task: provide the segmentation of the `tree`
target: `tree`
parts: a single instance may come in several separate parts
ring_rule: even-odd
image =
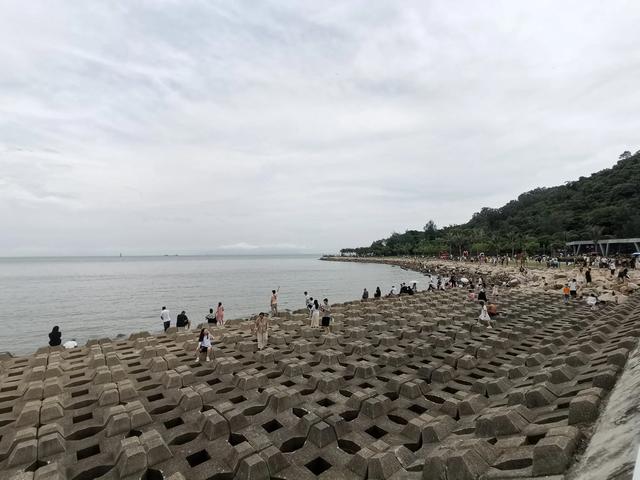
[[[433,240],[436,238],[438,231],[437,225],[435,223],[431,218],[425,225],[423,228],[424,233],[427,240]]]
[[[511,249],[511,257],[515,256],[515,250],[519,239],[519,235],[517,232],[513,231],[509,231],[506,235],[505,237],[507,242],[507,244]]]
[[[525,248],[529,253],[540,252],[550,253],[564,251],[566,241],[590,239],[589,226],[600,226],[607,235],[618,238],[636,237],[640,235],[640,219],[638,211],[640,200],[640,151],[632,155],[626,150],[614,166],[556,187],[539,188],[526,192],[499,208],[483,208],[472,216],[468,223],[460,225],[450,225],[439,229],[431,219],[419,230],[408,230],[402,234],[398,233],[372,243],[370,247],[354,248],[356,254],[377,255],[394,255],[436,252],[440,248],[461,254],[464,249],[476,253],[480,251],[498,253],[509,252],[513,255]],[[597,239],[599,245],[604,237],[600,235]],[[483,232],[491,234],[488,238]]]
[[[625,151],[619,156],[619,160],[625,160],[631,157],[632,155],[630,151]]]

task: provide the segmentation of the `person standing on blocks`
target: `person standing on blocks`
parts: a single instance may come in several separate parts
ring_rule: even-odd
[[[261,312],[256,318],[253,326],[252,327],[252,333],[256,334],[258,346],[258,350],[263,350],[266,346],[268,342],[268,336],[269,320],[265,313]]]
[[[166,305],[162,307],[161,315],[160,317],[163,322],[164,331],[166,332],[167,330],[170,326],[171,319],[169,310],[167,310]]]
[[[279,286],[277,290],[272,290],[272,293],[270,301],[271,313],[272,316],[277,316],[278,314],[277,306],[278,302],[278,294],[279,290]]]

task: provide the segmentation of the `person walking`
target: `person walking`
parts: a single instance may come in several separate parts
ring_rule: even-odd
[[[59,329],[59,326],[53,326],[52,331],[48,334],[49,340],[49,346],[57,346],[61,345],[61,333]]]
[[[487,297],[484,288],[481,288],[478,294],[478,300],[485,302],[487,302]]]
[[[484,302],[480,302],[481,306],[481,310],[480,314],[478,318],[479,322],[484,324],[485,323],[487,324],[487,328],[492,328],[491,323],[491,318],[488,312],[487,307]]]
[[[571,298],[575,298],[577,297],[577,293],[578,285],[576,280],[574,277],[569,283],[570,294]]]
[[[160,317],[163,322],[164,331],[166,332],[168,328],[170,328],[171,319],[169,310],[164,305],[162,308],[161,315]]]
[[[268,336],[269,320],[267,316],[261,311],[256,318],[253,326],[252,327],[252,331],[256,336],[257,341],[258,345],[258,350],[263,350],[266,346],[268,342]]]
[[[315,299],[313,305],[312,304],[310,327],[315,328],[319,327],[320,309],[319,303],[317,299]]]
[[[271,315],[273,316],[277,316],[278,314],[278,294],[280,286],[279,288],[278,286],[277,290],[272,290],[272,293],[270,301]]]
[[[217,307],[215,316],[217,321],[218,325],[223,326],[224,326],[224,308],[222,302],[219,302]]]
[[[614,277],[616,269],[616,263],[614,259],[610,259],[609,265],[610,273],[611,277]]]
[[[201,353],[206,353],[206,361],[209,362],[210,360],[210,354],[212,347],[210,334],[208,329],[203,328],[200,333],[198,340],[198,344],[196,348],[196,354],[195,361],[199,362]]]
[[[585,272],[585,276],[586,284],[588,285],[592,283],[592,276],[591,269],[589,266]]]
[[[324,329],[326,333],[330,333],[331,312],[331,308],[327,298],[325,298],[322,305],[320,309],[322,313],[322,322],[321,324]]]
[[[212,308],[209,309],[209,315],[208,313],[205,317],[206,322],[209,324],[211,324],[216,325],[217,323],[216,314],[215,316],[214,312]]]
[[[563,301],[566,305],[568,303],[570,296],[570,288],[568,284],[565,284],[565,285],[562,290],[563,294]]]

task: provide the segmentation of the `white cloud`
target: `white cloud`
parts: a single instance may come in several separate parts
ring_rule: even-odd
[[[431,217],[440,225],[464,221],[483,206],[498,206],[531,187],[556,184],[610,166],[622,150],[638,148],[640,94],[637,88],[640,7],[626,1],[600,2],[403,2],[202,2],[194,1],[82,3],[7,0],[0,7],[0,220],[3,227],[0,249],[4,254],[45,253],[260,251],[265,249],[323,251],[364,244],[398,229],[421,226]]]

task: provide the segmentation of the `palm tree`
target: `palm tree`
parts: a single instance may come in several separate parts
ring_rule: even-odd
[[[512,251],[511,256],[514,257],[515,255],[515,248],[518,241],[519,234],[513,231],[509,231],[506,235],[507,244],[510,246]]]
[[[493,233],[488,236],[488,243],[491,249],[492,253],[499,255],[500,253],[500,247],[499,240],[498,236],[494,233]]]
[[[604,231],[604,227],[600,226],[595,226],[595,225],[590,227],[589,231],[590,239],[593,241],[595,250],[597,252],[600,240],[602,239]],[[604,256],[604,252],[600,244],[600,249],[603,256]]]

